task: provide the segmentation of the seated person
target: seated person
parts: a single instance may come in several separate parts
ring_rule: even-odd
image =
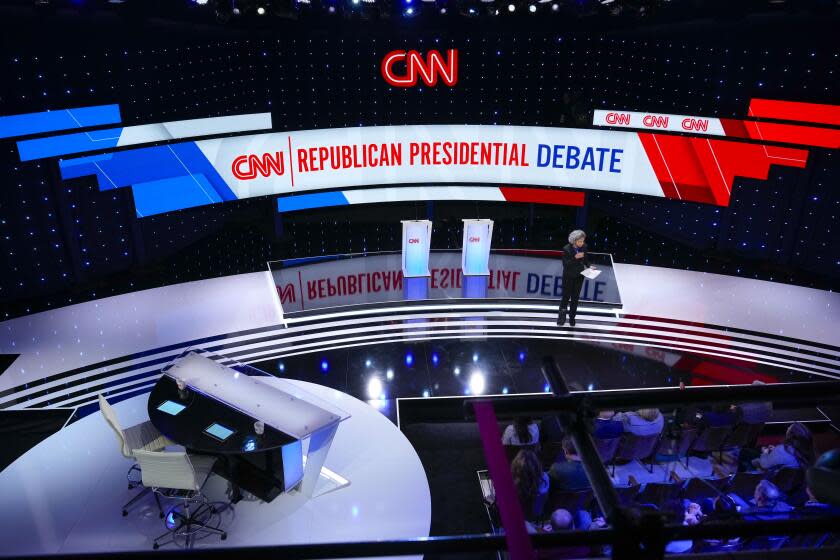
[[[729,496],[740,506],[740,513],[744,520],[753,521],[786,518],[793,509],[793,508],[782,500],[782,495],[778,488],[771,482],[765,479],[760,481],[756,486],[753,499],[751,501],[753,505],[745,503],[741,498],[734,494]]]
[[[816,458],[816,452],[811,432],[805,425],[795,421],[788,429],[781,445],[769,446],[764,447],[760,455],[751,461],[751,465],[755,468],[765,470],[783,466],[807,469],[813,464]],[[749,451],[748,450],[742,450],[742,454]]]
[[[620,412],[613,417],[614,420],[622,422],[624,431],[639,436],[659,435],[662,431],[664,426],[664,418],[658,409],[640,409],[642,410],[627,412]]]
[[[507,426],[503,434],[502,439],[503,445],[512,445],[516,446],[535,445],[539,442],[539,429],[536,423],[529,417],[520,416],[515,419],[513,424]]]
[[[571,545],[562,547],[554,547],[538,551],[538,559],[553,560],[584,558],[588,557],[592,551],[590,547],[585,545]],[[550,525],[544,529],[549,530],[552,532],[571,531],[576,529],[574,519],[571,513],[564,509],[557,509],[552,514],[550,520]]]
[[[713,498],[704,500],[709,506],[707,515],[700,515],[699,522],[702,524],[714,523],[723,524],[739,517],[737,511],[735,502],[730,498],[726,496],[716,496]],[[694,542],[692,552],[696,553],[713,551],[723,548],[730,548],[738,546],[740,540],[737,536],[733,538],[713,538],[701,539]]]
[[[552,487],[555,491],[566,492],[588,489],[591,485],[572,441],[570,437],[564,437],[562,444],[565,461],[558,461],[553,463],[549,471]]]
[[[521,449],[511,463],[511,472],[513,480],[526,520],[533,521],[540,517],[549,492],[550,485],[548,476],[542,469],[542,465],[536,454],[528,449]]]
[[[616,414],[612,411],[602,410],[594,421],[594,437],[601,439],[610,439],[620,437],[624,431],[624,426],[622,422],[614,418]]]

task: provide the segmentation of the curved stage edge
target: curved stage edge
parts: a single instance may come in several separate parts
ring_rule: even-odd
[[[121,399],[149,391],[163,366],[189,347],[199,347],[221,356],[224,363],[253,363],[332,350],[413,341],[457,339],[471,340],[524,339],[584,342],[643,354],[671,350],[783,368],[813,379],[840,379],[840,294],[776,283],[720,275],[616,263],[616,276],[620,278],[623,307],[620,311],[580,305],[577,328],[556,326],[556,305],[550,301],[497,300],[396,302],[371,306],[328,308],[300,315],[282,313],[270,272],[259,272],[175,285],[83,303],[0,323],[0,352],[15,358],[0,376],[0,410],[37,409],[75,409],[91,405],[100,391]]]
[[[222,507],[221,526],[229,533],[226,542],[214,537],[198,540],[196,547],[258,546],[263,545],[376,540],[428,537],[431,519],[430,491],[425,471],[414,448],[396,426],[368,404],[348,395],[323,386],[300,381],[292,382],[351,413],[351,417],[341,424],[325,462],[327,468],[350,481],[349,485],[304,500],[299,496],[283,494],[269,504],[245,499],[231,508]],[[91,414],[41,442],[0,474],[0,493],[8,504],[18,504],[7,512],[0,526],[5,554],[26,555],[58,553],[81,553],[106,550],[151,550],[152,539],[164,531],[151,494],[138,502],[125,519],[120,514],[123,504],[138,490],[126,491],[125,474],[130,463],[120,455],[114,435],[100,414]],[[117,403],[114,408],[123,425],[132,425],[148,419],[145,393]],[[211,501],[226,501],[227,482],[211,475],[204,492]],[[362,449],[358,442],[372,443]]]

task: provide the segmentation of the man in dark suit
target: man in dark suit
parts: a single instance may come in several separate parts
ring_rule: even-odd
[[[586,256],[587,248],[585,244],[586,233],[581,230],[574,230],[568,235],[569,243],[563,249],[563,262],[562,295],[557,323],[560,327],[566,323],[567,307],[568,309],[570,326],[575,327],[575,318],[582,286],[585,278],[581,273],[586,268],[592,268]]]

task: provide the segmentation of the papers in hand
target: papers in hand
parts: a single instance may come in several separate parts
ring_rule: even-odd
[[[601,273],[601,270],[594,269],[590,268],[586,268],[580,273],[584,276],[589,279],[593,279],[593,280],[598,277]]]

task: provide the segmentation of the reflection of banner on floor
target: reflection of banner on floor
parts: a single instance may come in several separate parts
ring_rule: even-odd
[[[404,300],[404,280],[402,274],[400,253],[342,260],[329,261],[300,266],[294,266],[271,271],[284,312],[290,312],[344,305],[397,301]],[[562,296],[562,264],[560,260],[510,255],[490,254],[490,274],[487,278],[487,298],[519,298],[557,300]],[[463,297],[464,277],[461,268],[461,256],[459,252],[433,252],[430,257],[430,277],[428,281],[428,299],[441,300]],[[584,281],[580,300],[604,303],[621,301],[612,268],[601,265],[602,273],[596,281]]]

